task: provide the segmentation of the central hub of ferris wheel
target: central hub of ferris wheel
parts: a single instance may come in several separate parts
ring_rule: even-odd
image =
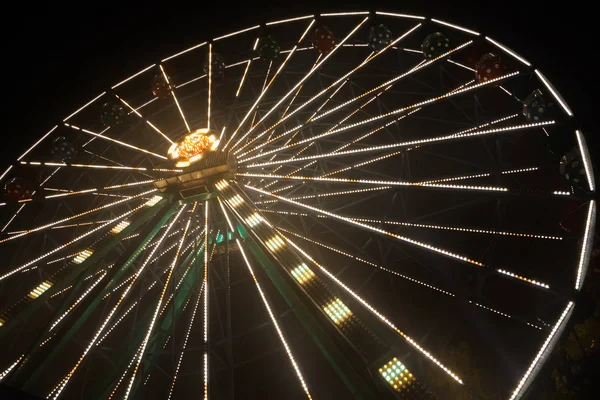
[[[182,168],[182,173],[155,181],[154,186],[162,193],[172,194],[181,200],[189,201],[212,197],[212,184],[218,180],[231,178],[235,175],[237,164],[235,157],[228,151],[218,151],[219,141],[214,130],[203,128],[190,133],[182,137],[178,142],[174,142],[168,152],[169,159],[173,161],[176,167]]]

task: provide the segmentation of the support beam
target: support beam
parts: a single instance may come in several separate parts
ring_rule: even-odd
[[[237,228],[238,232],[243,239],[247,249],[251,252],[278,290],[281,295],[294,312],[312,339],[351,393],[355,399],[373,399],[378,398],[371,384],[366,382],[360,374],[353,368],[351,363],[342,352],[337,345],[329,336],[314,316],[314,314],[298,296],[293,288],[250,235],[243,226],[238,224]]]

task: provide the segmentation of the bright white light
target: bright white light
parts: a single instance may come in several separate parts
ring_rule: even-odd
[[[155,67],[156,64],[153,64],[151,65],[126,79],[117,84],[111,87],[114,89],[130,80],[139,75],[149,70],[154,67]]]
[[[168,57],[160,61],[163,62],[167,61],[169,60],[186,53],[193,50],[201,47],[207,44],[207,42],[203,42],[199,44],[187,49],[175,54]]]
[[[434,357],[409,336],[396,327],[391,321],[372,306],[361,297],[342,282],[334,275],[317,262],[308,254],[287,237],[286,236],[286,241],[302,254],[322,271],[339,286],[342,288],[376,316],[383,322],[391,328],[422,354],[434,363],[456,381],[462,385],[463,381],[452,371]]]
[[[41,138],[33,145],[20,156],[17,159],[17,161],[21,161],[24,157],[38,145],[55,130],[59,127],[56,125]],[[1,176],[3,177],[10,170],[10,166],[9,169]]]
[[[241,30],[228,34],[218,37],[213,39],[213,41],[216,41],[236,35],[246,32],[254,30],[260,28],[260,25],[257,25]]]
[[[101,94],[97,96],[93,99],[77,110],[68,116],[64,119],[63,120],[64,123],[66,121],[81,111],[94,102],[105,94],[106,94],[106,92],[102,92]]]
[[[494,40],[486,36],[485,39],[492,43],[521,62],[527,66],[531,66],[531,64],[526,60],[517,54],[513,51]]]
[[[413,244],[419,247],[427,249],[433,252],[441,254],[478,266],[483,267],[484,264],[464,256],[447,251],[427,244],[377,228],[373,226],[358,222],[348,218],[302,203],[294,201],[248,185],[244,185],[249,189],[256,191],[263,194],[271,196],[285,202],[304,208],[309,209],[320,214],[326,215],[363,228],[372,231],[395,238],[399,240]]]
[[[557,335],[556,340],[560,335],[556,334],[564,329],[564,325],[568,320],[567,316],[572,310],[574,303],[570,301],[562,313],[555,325],[526,372],[511,395],[510,400],[519,399],[525,391],[526,388],[531,382],[541,367],[542,363],[550,356],[550,351],[553,346],[549,346],[551,342],[556,342],[555,337]],[[537,372],[533,373],[535,369]]]
[[[480,33],[461,27],[457,25],[451,24],[440,20],[434,19],[432,17],[431,21],[436,23],[450,27],[467,33],[478,36],[480,35]]]
[[[573,113],[560,94],[556,90],[553,86],[547,79],[540,71],[536,69],[535,72],[538,77],[546,87],[550,91],[552,95],[559,103],[568,116],[573,116]]]
[[[267,26],[272,25],[274,25],[289,22],[313,18],[313,15],[306,15],[308,16],[303,16],[289,19],[279,20],[271,22],[267,22],[266,24]]]
[[[580,153],[581,154],[587,179],[589,188],[591,192],[595,192],[594,181],[594,176],[591,162],[589,153],[584,136],[580,130],[576,130],[576,136]]]
[[[584,235],[582,242],[582,245],[576,279],[575,288],[577,291],[581,289],[590,258],[592,249],[596,215],[596,211],[595,200],[590,200]]]
[[[376,11],[377,16],[378,15],[382,15],[398,17],[402,18],[415,19],[423,20],[426,18],[422,16],[409,15],[407,14],[402,14],[386,12]]]

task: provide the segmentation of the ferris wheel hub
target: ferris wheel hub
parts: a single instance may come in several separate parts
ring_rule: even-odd
[[[185,169],[183,173],[153,182],[154,186],[162,193],[171,193],[181,200],[189,201],[196,200],[200,197],[207,198],[212,197],[212,183],[224,178],[229,179],[233,177],[237,170],[237,163],[235,158],[231,152],[213,152],[205,154],[203,158],[194,164]]]

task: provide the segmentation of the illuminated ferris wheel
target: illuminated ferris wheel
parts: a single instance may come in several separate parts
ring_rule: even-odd
[[[576,306],[574,299],[583,286],[590,261],[596,211],[593,169],[584,137],[568,105],[543,74],[524,58],[484,34],[432,18],[385,12],[314,14],[265,23],[217,37],[167,57],[112,86],[54,126],[0,175],[5,192],[0,204],[0,249],[5,261],[0,271],[0,383],[46,398],[157,398],[359,398],[522,398],[545,363]]]

